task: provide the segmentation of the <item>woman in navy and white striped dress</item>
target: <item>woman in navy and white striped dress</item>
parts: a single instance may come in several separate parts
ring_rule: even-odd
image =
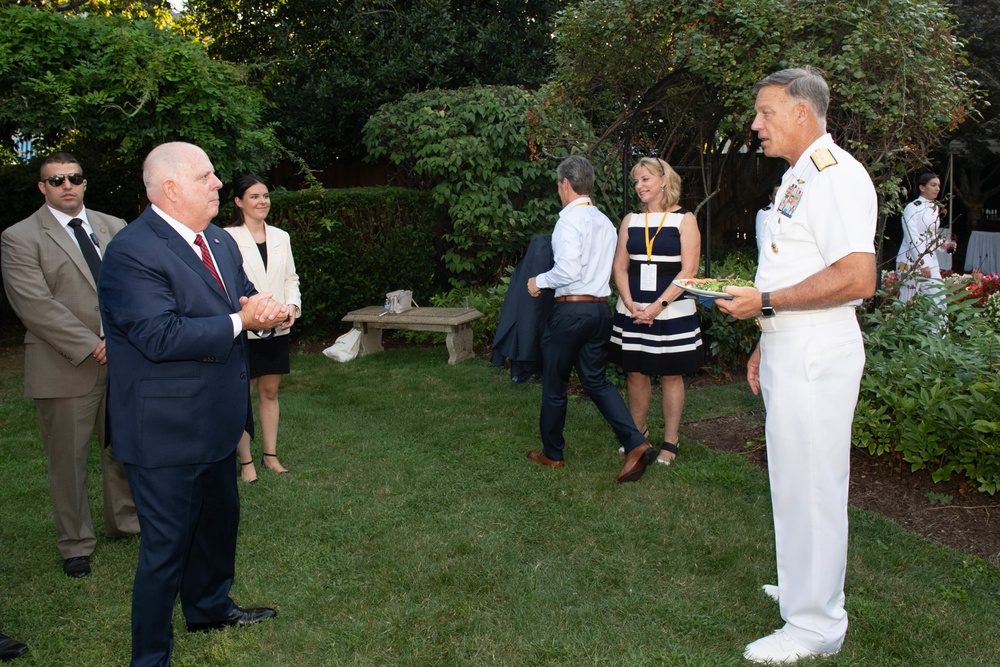
[[[631,173],[641,205],[640,212],[626,215],[621,224],[614,266],[614,276],[620,294],[614,320],[609,359],[620,364],[627,375],[629,409],[638,429],[648,435],[647,417],[651,399],[651,376],[660,376],[664,419],[664,439],[657,461],[668,465],[678,452],[679,428],[685,393],[683,375],[695,372],[704,364],[705,354],[694,298],[672,283],[673,279],[695,277],[699,268],[701,238],[695,216],[679,206],[681,182],[677,173],[662,159],[644,157],[634,166]]]

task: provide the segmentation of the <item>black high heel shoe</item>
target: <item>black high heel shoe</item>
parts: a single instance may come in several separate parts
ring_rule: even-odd
[[[287,474],[291,470],[277,471],[270,467],[266,466],[264,457],[268,457],[277,458],[277,454],[273,454],[263,453],[261,461],[261,465],[264,469],[271,470],[280,474]]]
[[[254,460],[250,460],[245,462],[239,462],[239,464],[241,468],[248,465],[252,465]],[[245,480],[247,484],[248,483],[253,483],[257,481],[257,478],[255,478],[251,480]],[[241,477],[242,479],[242,474]]]

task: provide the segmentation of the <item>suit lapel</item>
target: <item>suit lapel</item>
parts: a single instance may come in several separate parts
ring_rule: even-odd
[[[232,307],[232,302],[213,277],[203,263],[200,256],[190,244],[185,240],[150,208],[145,211],[146,220],[157,235],[164,239],[168,248],[184,263],[192,269],[211,290]],[[220,270],[220,274],[227,287],[232,284],[223,268],[223,263],[220,259],[221,252],[216,244],[208,235],[208,228],[205,233]]]
[[[266,271],[259,251],[250,231],[243,225],[233,228],[234,237],[241,252],[243,264],[248,278],[259,289],[264,289],[260,286],[266,285]],[[270,246],[267,251],[270,252]]]
[[[88,218],[95,235],[100,243],[100,253],[103,260],[103,254],[112,238],[110,230],[103,216],[92,211],[88,211]]]
[[[77,267],[82,276],[93,288],[96,294],[96,285],[80,249],[69,236],[67,232],[51,213],[45,205],[38,212],[39,221],[44,233],[57,245],[64,250]]]
[[[229,294],[227,298],[233,307],[238,307],[238,300],[241,295],[234,293],[240,283],[237,279],[240,265],[235,265],[224,245],[223,236],[229,237],[227,233],[220,230],[217,226],[211,224],[203,231],[214,256],[218,270]]]

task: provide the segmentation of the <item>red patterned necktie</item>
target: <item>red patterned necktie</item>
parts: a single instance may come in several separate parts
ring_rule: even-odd
[[[198,245],[201,251],[202,260],[206,268],[216,280],[225,293],[226,290],[222,280],[217,271],[213,260],[202,234],[196,235],[195,244]]]

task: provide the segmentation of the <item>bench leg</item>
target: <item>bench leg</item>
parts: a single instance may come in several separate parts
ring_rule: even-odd
[[[358,355],[360,357],[366,356],[384,351],[382,344],[382,329],[367,326],[367,324],[361,324],[360,326],[356,325],[362,332]]]
[[[454,365],[474,356],[473,349],[473,335],[471,327],[464,326],[458,330],[451,332],[446,335],[446,343],[449,354],[449,364]]]

